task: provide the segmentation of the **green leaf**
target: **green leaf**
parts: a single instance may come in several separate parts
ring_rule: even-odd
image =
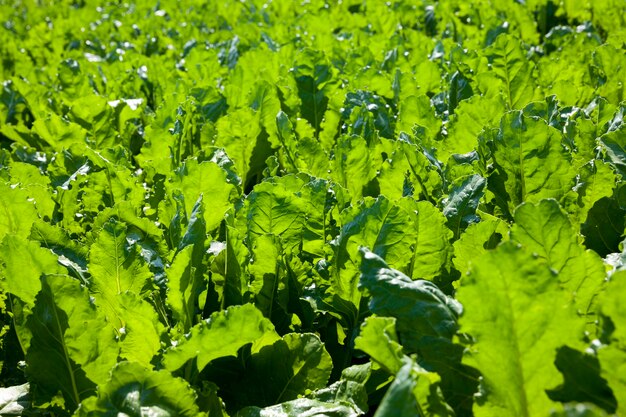
[[[164,332],[164,326],[160,323],[159,318],[152,305],[135,294],[130,292],[126,292],[115,296],[114,302],[115,306],[114,315],[108,318],[113,325],[120,326],[116,329],[121,342],[121,348],[120,357],[135,362],[147,367],[151,367],[153,358],[161,348],[161,337]]]
[[[191,214],[198,197],[203,196],[204,211],[204,219],[207,231],[212,231],[219,226],[237,193],[237,186],[230,182],[226,171],[214,162],[206,161],[200,163],[195,159],[188,159],[166,185],[169,195],[173,195],[174,190],[179,190],[183,193],[186,213]],[[159,220],[165,224],[170,224],[171,217],[161,215],[162,205],[159,204]]]
[[[299,334],[291,333],[284,336],[273,344],[262,348],[255,354],[251,356],[247,364],[245,373],[233,389],[240,391],[242,386],[247,388],[236,397],[241,397],[240,403],[245,403],[249,401],[249,405],[267,406],[295,399],[304,394],[309,390],[315,390],[326,386],[332,369],[332,363],[331,358],[318,336],[308,333]]]
[[[35,298],[41,287],[40,278],[44,275],[64,274],[65,269],[58,264],[56,256],[48,250],[41,248],[38,244],[13,235],[7,235],[0,244],[0,276],[3,290],[13,294],[21,299],[27,305],[31,307],[35,304]]]
[[[88,283],[87,270],[87,261],[89,248],[70,238],[67,232],[59,226],[55,226],[43,221],[38,221],[32,225],[30,239],[37,242],[42,246],[54,252],[58,257],[58,261],[61,265],[65,266],[72,275],[78,278],[84,283]]]
[[[416,386],[417,380],[417,376],[414,374],[412,361],[408,360],[400,369],[391,385],[388,389],[374,416],[375,417],[383,417],[400,415],[410,417],[418,417],[424,415],[420,408],[413,392]]]
[[[350,218],[345,220],[340,235],[331,243],[334,247],[335,253],[333,275],[333,282],[336,293],[345,300],[353,302],[355,306],[359,305],[360,295],[357,291],[360,258],[358,252],[359,246],[367,246],[375,253],[384,258],[391,264],[398,268],[406,271],[409,267],[413,255],[411,246],[417,241],[416,231],[411,229],[407,230],[406,224],[411,224],[411,218],[408,212],[400,206],[394,204],[382,195],[376,200],[368,199],[352,212]]]
[[[254,161],[252,161],[253,152],[257,143],[257,138],[262,132],[260,121],[261,113],[254,112],[252,109],[242,108],[231,112],[219,119],[216,125],[217,132],[217,136],[215,140],[215,146],[222,147],[233,161],[244,186],[246,185],[250,174],[250,168]],[[212,178],[203,176],[201,178]]]
[[[469,274],[463,280],[456,296],[466,309],[460,320],[460,330],[471,335],[476,341],[463,362],[478,369],[482,374],[482,398],[474,405],[474,415],[479,416],[530,416],[547,414],[553,406],[544,391],[560,383],[561,377],[552,362],[557,348],[565,343],[577,347],[577,341],[582,335],[582,323],[570,307],[569,295],[560,288],[557,274],[553,273],[543,261],[534,258],[524,250],[511,243],[504,243],[495,250],[487,252],[473,262]]]
[[[305,202],[296,195],[297,190],[303,186],[304,182],[296,176],[289,176],[264,182],[257,185],[247,199],[248,208],[246,214],[247,229],[249,238],[252,244],[260,236],[270,234],[281,237],[284,249],[288,252],[295,251],[302,240],[302,227],[306,214]]]
[[[251,281],[249,284],[249,289],[254,296],[255,304],[258,309],[269,319],[278,326],[281,311],[286,313],[289,300],[286,269],[282,257],[281,239],[273,235],[261,235],[255,241],[254,245],[251,249],[252,257],[248,266]]]
[[[485,50],[485,55],[489,60],[493,74],[500,83],[499,88],[503,95],[506,103],[509,109],[520,109],[533,99],[535,86],[533,75],[533,62],[527,59],[526,54],[518,40],[511,36],[503,34],[498,37],[494,43]],[[479,74],[478,79],[482,78]]]
[[[126,292],[131,292],[138,295],[143,294],[144,287],[151,278],[151,273],[138,251],[137,247],[133,245],[129,247],[126,234],[127,229],[126,224],[110,219],[99,232],[98,237],[90,249],[89,256],[89,271],[92,277],[92,290],[96,293],[96,297],[102,297],[104,302],[110,304],[114,308],[116,295]]]
[[[535,202],[545,198],[554,198],[558,200],[565,195],[574,184],[574,178],[576,174],[571,165],[568,154],[561,145],[561,134],[555,129],[549,126],[542,120],[536,120],[525,116],[520,112],[511,112],[504,115],[494,142],[493,158],[499,175],[503,176],[504,185],[507,195],[502,197],[507,201],[509,207],[502,207],[512,212],[516,206],[525,201]],[[490,189],[497,193],[496,188],[492,188],[490,183]]]
[[[443,213],[448,220],[448,226],[454,233],[456,238],[460,237],[461,230],[467,227],[469,224],[478,222],[479,218],[476,215],[476,210],[482,197],[483,197],[485,188],[487,184],[486,180],[479,175],[472,175],[459,184],[454,186],[448,197],[443,200]]]
[[[617,175],[608,163],[598,160],[594,160],[582,166],[579,170],[578,181],[574,188],[576,191],[576,201],[564,206],[568,212],[572,217],[573,224],[577,224],[584,223],[587,217],[589,212],[596,202],[605,197],[611,197],[617,181]]]
[[[572,403],[564,405],[563,410],[559,411],[554,411],[548,415],[551,417],[605,417],[609,415],[601,409],[591,404]]]
[[[365,189],[368,184],[376,175],[375,169],[376,163],[372,160],[376,154],[370,152],[368,145],[365,139],[359,136],[350,136],[344,135],[339,138],[335,150],[335,157],[332,175],[332,179],[348,190],[348,191],[354,202],[361,198],[364,194]]]
[[[415,239],[412,245],[413,251],[411,258],[411,263],[407,271],[407,275],[414,279],[419,278],[432,279],[447,272],[450,268],[453,248],[450,244],[453,234],[447,226],[445,217],[437,208],[427,201],[418,201],[414,203],[412,199],[404,199],[399,202],[410,213],[413,220],[413,226],[416,230]],[[412,234],[404,230],[408,235]]]
[[[358,365],[345,369],[341,380],[306,395],[306,398],[300,398],[263,408],[255,407],[246,407],[239,411],[235,416],[283,416],[296,417],[302,415],[321,416],[355,417],[363,414],[367,409],[367,395],[365,391],[361,369],[357,370],[357,379],[353,378],[353,368],[364,366]],[[369,372],[364,377],[367,379]]]
[[[94,393],[96,385],[86,374],[87,369],[100,380],[110,367],[114,365],[117,357],[115,348],[110,349],[111,344],[99,345],[107,339],[115,345],[111,333],[108,337],[97,334],[105,329],[105,323],[96,321],[85,323],[85,318],[92,319],[96,316],[95,308],[90,303],[87,292],[81,288],[78,282],[66,276],[50,276],[42,278],[42,288],[37,296],[35,306],[25,324],[33,335],[26,355],[27,373],[39,402],[49,401],[60,392],[67,409],[72,410],[76,408],[81,400]],[[84,334],[80,330],[86,326],[89,331]],[[88,329],[89,324],[95,324],[94,329]],[[103,357],[98,357],[99,353],[104,353]]]
[[[626,409],[626,378],[624,377],[626,370],[626,349],[617,346],[613,344],[602,348],[598,352],[598,358],[602,367],[601,377],[609,383],[617,400],[617,415],[621,415]]]
[[[474,259],[478,258],[487,251],[487,249],[495,247],[508,233],[508,228],[506,222],[496,217],[482,214],[483,219],[478,223],[471,224],[460,237],[454,244],[454,266],[463,274],[469,269]]]
[[[229,307],[224,311],[214,313],[206,320],[199,323],[192,328],[190,333],[175,346],[170,348],[164,353],[163,360],[165,368],[174,371],[180,368],[190,359],[197,358],[197,364],[198,370],[202,370],[208,363],[217,358],[236,355],[239,348],[253,342],[253,350],[259,350],[262,346],[273,343],[278,337],[271,322],[265,318],[257,308],[250,304],[245,305]]]
[[[92,397],[83,402],[75,414],[76,417],[103,416],[114,416],[125,415],[131,417],[139,417],[147,415],[156,415],[165,417],[182,416],[199,416],[200,412],[196,404],[196,394],[183,379],[173,377],[167,370],[153,371],[145,368],[138,364],[130,362],[121,362],[113,369],[110,380],[98,388],[98,397]]]
[[[607,380],[614,393],[617,400],[617,415],[623,414],[626,410],[626,327],[624,324],[623,318],[626,313],[622,298],[626,287],[626,272],[618,272],[613,274],[605,292],[601,296],[598,303],[601,314],[605,319],[609,318],[612,329],[608,346],[602,346],[598,351],[598,357],[601,367],[601,376]]]
[[[579,311],[583,314],[588,314],[592,306],[593,300],[601,290],[605,279],[605,267],[600,257],[592,251],[586,250],[579,242],[579,238],[568,217],[555,200],[543,200],[536,204],[524,203],[517,208],[514,216],[515,222],[511,229],[511,239],[520,243],[529,251],[544,259],[548,265],[558,274],[558,280],[564,288],[568,290],[572,296]]]
[[[191,327],[195,316],[197,298],[201,282],[199,284],[196,274],[196,268],[192,262],[192,254],[194,250],[194,244],[186,247],[177,253],[172,263],[171,267],[166,270],[168,279],[168,289],[167,304],[172,310],[173,318],[178,322],[182,324],[184,331],[188,331]]]
[[[378,256],[365,248],[361,248],[362,261],[359,287],[367,290],[370,295],[369,309],[377,315],[394,317],[397,319],[396,326],[402,345],[413,351],[418,350],[421,339],[430,336],[451,339],[457,329],[457,318],[463,309],[460,304],[440,291],[436,285],[429,281],[421,280],[414,281],[400,272],[391,268]]]
[[[28,200],[28,193],[25,191],[0,182],[0,240],[7,234],[12,234],[20,236],[27,236],[32,225],[38,218],[37,212],[34,204]]]
[[[252,407],[246,407],[236,414],[235,417],[296,417],[304,415],[314,417],[323,417],[327,416],[340,417],[357,417],[363,414],[359,410],[354,408],[350,403],[346,404],[339,402],[325,402],[313,399],[303,398],[264,408]]]
[[[449,127],[448,136],[445,140],[444,147],[451,154],[465,154],[474,150],[478,147],[477,137],[484,128],[495,128],[503,113],[504,103],[500,95],[489,97],[481,95],[475,95],[467,100],[461,101],[455,111],[455,115],[451,118]]]
[[[355,348],[360,350],[366,353],[385,370],[391,374],[396,374],[403,365],[403,356],[402,347],[398,342],[398,338],[396,334],[395,325],[396,319],[389,317],[374,317],[367,317],[365,321],[361,326],[359,335],[355,340]]]
[[[56,203],[53,199],[50,186],[50,178],[42,174],[38,168],[32,165],[25,163],[16,162],[11,165],[11,183],[16,186],[25,191],[28,198],[33,200],[38,213],[41,218],[52,219]]]

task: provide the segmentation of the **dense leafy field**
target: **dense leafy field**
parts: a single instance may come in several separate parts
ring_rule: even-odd
[[[0,222],[1,386],[0,413],[24,407],[27,415],[126,416],[475,416],[522,417],[626,415],[626,252],[623,244],[626,212],[626,103],[626,2],[619,0],[506,1],[502,0],[390,1],[181,1],[109,3],[96,8],[90,1],[0,1]]]

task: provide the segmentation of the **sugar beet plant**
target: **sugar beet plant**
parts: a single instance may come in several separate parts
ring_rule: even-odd
[[[328,1],[109,1],[0,1],[0,196],[1,414],[99,416],[452,416],[545,417],[626,415],[626,253],[624,247],[626,204],[626,135],[624,91],[626,80],[626,3],[622,0]]]

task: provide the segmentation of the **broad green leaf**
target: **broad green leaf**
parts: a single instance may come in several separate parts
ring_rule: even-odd
[[[402,346],[399,344],[395,329],[395,319],[388,317],[377,317],[373,316],[367,318],[361,326],[359,335],[355,340],[355,348],[360,350],[366,353],[384,369],[391,374],[396,374],[403,365],[403,357]]]
[[[485,50],[485,55],[489,60],[494,75],[500,83],[499,88],[503,95],[506,103],[509,109],[520,109],[533,99],[535,86],[533,75],[533,62],[527,59],[526,54],[518,40],[511,36],[503,34],[499,36],[494,43]]]
[[[572,194],[576,195],[576,200],[569,204],[567,202],[569,195],[565,199],[565,208],[572,217],[573,224],[577,224],[584,223],[590,210],[597,201],[605,197],[611,197],[616,184],[617,178],[616,174],[609,164],[600,160],[595,160],[582,166],[579,171],[578,181],[574,188],[577,192]]]
[[[480,220],[476,215],[476,210],[482,197],[484,194],[484,190],[487,184],[486,180],[479,175],[472,175],[459,184],[454,186],[450,194],[443,202],[443,213],[448,220],[448,225],[458,239],[462,230],[470,224],[478,222]]]
[[[199,197],[203,196],[204,210],[204,217],[207,231],[213,231],[221,222],[226,212],[231,207],[231,202],[237,194],[237,186],[229,181],[227,172],[214,162],[206,161],[200,163],[195,159],[188,159],[166,184],[166,188],[171,195],[177,189],[183,193],[186,213],[191,214],[194,206]],[[162,223],[169,224],[172,216],[160,217],[159,218]]]
[[[536,204],[524,203],[517,208],[514,216],[515,222],[511,229],[511,239],[520,243],[529,251],[544,259],[548,265],[558,274],[558,280],[571,294],[579,311],[583,314],[588,314],[592,306],[592,301],[601,290],[605,279],[605,269],[601,258],[593,252],[585,249],[580,243],[578,235],[572,226],[566,214],[555,200],[543,200]]]
[[[226,237],[225,246],[214,259],[211,264],[212,281],[216,282],[223,279],[223,307],[243,304],[243,297],[247,289],[248,282],[247,275],[243,273],[241,263],[238,258],[239,250],[245,250],[237,229],[227,225],[225,228]]]
[[[404,141],[402,145],[406,159],[409,165],[410,177],[415,186],[415,197],[421,200],[427,200],[434,204],[441,196],[442,192],[443,182],[441,168],[438,161],[435,161],[431,154],[421,147],[407,141]]]
[[[543,261],[533,258],[531,254],[511,243],[504,243],[495,250],[485,253],[473,262],[468,276],[464,277],[457,295],[465,310],[460,320],[460,330],[471,335],[477,341],[471,347],[464,362],[478,369],[483,377],[482,385],[483,397],[474,407],[474,415],[479,416],[530,416],[547,414],[553,406],[545,391],[561,382],[561,377],[553,362],[557,348],[564,344],[578,346],[577,340],[582,336],[582,324],[569,304],[569,294],[560,288],[557,274],[553,273]]]
[[[460,237],[454,244],[454,265],[461,273],[465,273],[470,267],[473,261],[478,258],[490,248],[494,248],[508,233],[508,228],[506,222],[496,217],[486,215],[482,214],[483,219],[478,223],[471,224]]]
[[[106,365],[113,366],[117,356],[114,350],[112,356],[106,346],[99,345],[105,337],[93,337],[105,328],[104,322],[84,335],[77,330],[85,325],[84,320],[86,316],[91,318],[95,317],[95,310],[90,303],[87,293],[80,286],[78,282],[66,276],[46,276],[42,280],[42,288],[37,296],[35,306],[25,324],[33,335],[25,356],[28,366],[27,373],[39,401],[45,402],[60,393],[68,410],[76,409],[81,400],[94,393],[96,385],[86,374],[86,368],[91,370],[99,379],[107,372]],[[99,358],[98,353],[105,353],[104,357]],[[84,363],[79,364],[77,359]],[[89,366],[94,361],[93,367]]]
[[[407,225],[412,223],[409,213],[402,207],[394,204],[386,198],[382,196],[375,200],[368,199],[350,214],[350,218],[345,220],[340,235],[332,243],[335,247],[333,278],[337,294],[346,300],[351,301],[358,306],[359,295],[356,291],[356,283],[358,279],[360,258],[358,252],[359,246],[367,246],[375,253],[384,258],[391,264],[402,270],[407,270],[413,257],[412,246],[417,239],[415,230],[407,229]]]
[[[598,352],[601,368],[601,376],[607,380],[614,393],[617,400],[617,415],[623,414],[626,410],[626,327],[623,320],[625,310],[622,297],[626,288],[626,273],[622,272],[616,272],[612,277],[606,290],[602,295],[598,303],[602,316],[609,318],[613,326],[613,330],[610,336],[610,344],[607,346],[602,346]]]
[[[88,283],[87,272],[87,261],[89,248],[70,238],[67,232],[59,226],[55,226],[43,221],[39,221],[32,224],[30,239],[39,243],[39,244],[55,253],[58,257],[58,262],[67,268],[70,273],[80,279],[85,283]]]
[[[257,138],[262,132],[260,121],[261,113],[254,112],[252,109],[242,108],[231,112],[219,119],[216,125],[217,135],[215,142],[215,146],[224,148],[229,157],[234,161],[235,166],[244,186],[246,185],[250,174],[250,167],[254,162],[252,160],[253,152],[257,143]]]
[[[115,309],[113,318],[109,317],[112,325],[120,326],[116,329],[121,342],[120,357],[147,367],[151,367],[152,358],[161,350],[161,339],[165,327],[160,323],[159,318],[152,305],[132,292],[126,292],[115,296]]]
[[[398,202],[412,217],[415,234],[405,230],[406,234],[416,239],[412,244],[412,253],[409,267],[405,272],[413,279],[432,279],[449,271],[453,249],[450,244],[453,234],[447,226],[445,216],[431,203],[424,201],[415,202],[411,199],[407,198]]]
[[[138,295],[143,293],[144,287],[151,277],[151,273],[140,255],[136,246],[128,244],[126,235],[127,229],[126,225],[111,218],[99,232],[97,239],[90,248],[88,267],[92,277],[92,289],[96,294],[96,298],[102,297],[104,302],[114,309],[116,296],[125,292],[131,292]]]
[[[289,176],[279,179],[267,181],[257,185],[247,199],[246,219],[248,235],[251,243],[259,236],[270,234],[280,236],[286,251],[294,251],[301,241],[303,232],[302,227],[305,217],[306,209],[305,202],[296,195],[297,191],[305,184],[302,180],[294,176]]]
[[[251,95],[251,107],[259,114],[259,122],[269,135],[269,140],[273,147],[277,147],[281,146],[279,139],[280,134],[277,128],[277,124],[276,120],[277,116],[281,110],[281,104],[277,92],[277,87],[266,81],[259,81],[255,86]]]
[[[326,388],[323,388],[313,392],[306,397],[263,408],[255,407],[245,407],[236,414],[235,417],[296,417],[304,415],[311,416],[317,416],[356,417],[362,415],[367,409],[366,393],[362,384],[351,380],[342,379]]]
[[[396,326],[402,345],[415,352],[426,337],[436,337],[450,339],[454,335],[457,329],[457,318],[463,309],[460,304],[440,291],[435,284],[429,281],[421,280],[414,281],[400,272],[391,268],[378,256],[365,248],[361,248],[362,261],[359,287],[367,290],[370,296],[369,308],[373,313],[382,316],[396,317]]]
[[[545,198],[554,198],[558,200],[565,195],[574,184],[574,178],[576,174],[570,163],[568,154],[562,147],[560,133],[555,129],[549,126],[543,121],[526,117],[520,112],[511,112],[504,115],[494,142],[493,158],[495,163],[497,172],[504,177],[504,186],[508,195],[504,198],[507,202],[508,210],[512,212],[516,206],[525,201],[535,202]]]
[[[38,218],[37,212],[34,204],[28,200],[28,193],[25,191],[7,184],[0,183],[0,238],[4,238],[5,234],[12,234],[24,237],[28,236],[31,226]]]
[[[455,111],[455,116],[451,119],[448,131],[448,136],[443,144],[450,154],[465,154],[478,148],[477,136],[486,127],[492,128],[496,127],[504,109],[504,103],[501,96],[488,97],[476,94],[467,100],[461,101]]]
[[[365,189],[369,182],[376,176],[374,154],[370,152],[366,140],[359,136],[341,136],[338,140],[335,152],[334,166],[331,178],[343,187],[347,189],[354,202],[360,199],[364,194]]]
[[[78,417],[101,416],[120,416],[139,417],[150,415],[167,417],[182,416],[199,416],[200,412],[196,403],[197,396],[187,382],[179,378],[174,377],[166,370],[155,371],[147,369],[138,364],[130,362],[120,362],[113,370],[109,381],[99,387],[97,397],[91,397],[83,402],[74,415]]]
[[[441,374],[441,388],[446,399],[457,413],[468,413],[469,400],[476,390],[476,372],[460,363],[463,347],[452,343],[451,339],[457,330],[457,319],[463,309],[456,300],[446,296],[433,282],[421,280],[414,281],[398,271],[389,268],[381,258],[364,248],[361,250],[362,256],[360,288],[366,289],[370,296],[369,309],[375,314],[395,318],[398,335],[405,351],[418,354],[425,366]]]
[[[322,388],[327,384],[332,368],[331,358],[318,336],[308,333],[301,334],[291,333],[286,335],[271,345],[265,346],[249,358],[245,373],[231,389],[241,392],[235,396],[241,399],[239,403],[249,402],[250,405],[258,405],[267,406],[295,399],[311,390]],[[267,379],[266,375],[272,375],[271,379]]]
[[[374,416],[375,417],[384,417],[400,415],[410,417],[418,417],[424,415],[417,401],[413,392],[416,386],[417,375],[414,374],[413,365],[412,361],[407,360],[399,370],[392,383],[386,393]]]
[[[50,186],[50,178],[42,174],[38,168],[29,164],[16,162],[11,165],[11,184],[24,190],[29,199],[32,199],[41,218],[52,219],[55,206],[55,201],[53,200],[52,189]]]
[[[48,250],[41,248],[38,244],[13,235],[7,235],[0,244],[0,274],[2,289],[18,297],[30,307],[34,306],[37,293],[41,290],[40,278],[45,275],[63,274],[66,270],[58,264],[56,256]]]
[[[608,133],[600,137],[598,141],[606,156],[607,162],[611,163],[623,177],[626,173],[626,146],[624,139],[626,136],[626,129],[622,128]]]
[[[254,245],[251,249],[252,257],[248,266],[248,271],[250,274],[249,290],[254,294],[255,305],[264,315],[277,325],[281,317],[280,312],[286,312],[289,300],[289,296],[287,284],[287,272],[282,257],[281,239],[273,235],[261,235],[255,241]]]
[[[168,279],[168,289],[167,304],[172,310],[173,317],[177,322],[181,323],[186,332],[189,330],[192,324],[195,313],[195,309],[198,285],[196,277],[196,269],[192,264],[192,253],[195,247],[191,245],[186,247],[177,253],[172,263],[171,267],[166,270]]]
[[[414,128],[419,127],[426,129],[425,135],[430,138],[436,136],[441,127],[441,120],[435,117],[434,111],[431,106],[430,99],[425,95],[419,96],[411,96],[404,98],[400,105],[396,127],[396,132],[404,132],[408,134],[412,133]]]
[[[210,318],[195,325],[186,337],[164,353],[163,362],[166,369],[174,371],[180,368],[190,359],[197,358],[197,370],[202,370],[208,363],[217,358],[236,355],[239,348],[252,342],[256,351],[263,346],[274,342],[278,337],[271,322],[265,318],[257,308],[250,304],[240,306],[230,307],[224,311],[214,313]]]
[[[252,407],[246,407],[236,414],[235,417],[296,417],[305,415],[316,416],[357,417],[361,415],[360,410],[356,409],[350,404],[345,404],[338,402],[325,402],[317,400],[305,398],[299,399],[264,408]]]
[[[598,407],[591,405],[593,404],[574,403],[564,405],[563,410],[558,411],[554,411],[549,414],[550,417],[605,417],[609,415]]]
[[[613,391],[617,400],[617,415],[621,415],[626,410],[626,378],[624,377],[626,370],[626,349],[620,347],[613,344],[602,348],[598,352],[598,356],[602,369],[601,375],[609,384]]]

